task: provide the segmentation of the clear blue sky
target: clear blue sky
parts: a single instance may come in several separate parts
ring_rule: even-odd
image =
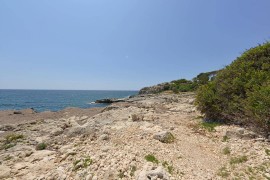
[[[142,87],[181,78],[191,79],[199,73],[219,69],[229,64],[246,49],[270,39],[270,0],[264,0],[118,0],[0,0],[0,89],[110,89],[114,90],[121,89],[129,90],[138,89]]]

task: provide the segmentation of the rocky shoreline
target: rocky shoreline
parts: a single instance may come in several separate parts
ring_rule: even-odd
[[[77,108],[70,108],[57,112],[47,112],[37,113],[30,109],[19,112],[9,111],[0,111],[0,179],[59,179],[112,180],[116,179],[145,180],[163,179],[163,180],[194,179],[270,179],[270,149],[269,140],[249,130],[242,127],[231,125],[209,124],[202,122],[201,114],[195,109],[193,93],[182,93],[180,94],[159,94],[138,96],[118,101],[109,102],[113,104],[103,108],[81,109]]]

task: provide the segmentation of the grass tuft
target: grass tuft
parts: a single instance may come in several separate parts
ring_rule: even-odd
[[[270,156],[270,150],[269,149],[265,149],[265,153],[269,156]]]
[[[222,125],[220,123],[216,122],[201,122],[200,126],[210,132],[214,132],[215,131],[215,127],[220,126],[218,125]]]
[[[223,154],[225,155],[229,155],[231,152],[229,148],[230,147],[225,147],[223,150]]]
[[[223,167],[221,168],[220,168],[217,174],[217,175],[222,177],[223,178],[227,178],[229,175],[229,171],[225,168],[227,167]]]
[[[222,142],[227,142],[229,139],[229,137],[225,135],[226,136],[223,136]]]
[[[134,176],[137,169],[137,167],[136,166],[132,166],[131,169],[130,176],[133,177]]]
[[[172,174],[174,169],[172,165],[169,165],[167,161],[166,161],[162,163],[162,166],[167,169],[167,171],[171,174]]]
[[[230,163],[231,165],[236,164],[238,164],[246,162],[248,160],[247,157],[248,156],[241,156],[239,157],[235,157],[231,158]]]
[[[150,154],[149,154],[145,156],[146,161],[158,164],[159,162],[154,155]]]

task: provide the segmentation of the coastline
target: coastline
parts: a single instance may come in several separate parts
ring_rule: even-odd
[[[203,126],[201,116],[194,106],[194,93],[183,93],[179,94],[152,94],[133,97],[121,102],[113,103],[104,108],[89,109],[71,108],[56,112],[45,112],[37,113],[27,110],[21,114],[15,114],[11,111],[0,112],[0,143],[1,148],[0,153],[0,179],[40,179],[44,178],[65,179],[129,179],[143,180],[149,177],[157,176],[164,180],[193,179],[222,179],[222,176],[245,178],[251,176],[245,172],[249,168],[253,168],[253,177],[262,178],[267,172],[259,170],[255,167],[270,167],[269,157],[265,152],[269,144],[268,140],[263,138],[244,128],[232,125],[219,125],[210,130]],[[233,159],[243,157],[243,162],[231,165]],[[13,137],[8,142],[7,137]],[[45,148],[40,150],[40,145]],[[227,149],[226,154],[223,149]]]

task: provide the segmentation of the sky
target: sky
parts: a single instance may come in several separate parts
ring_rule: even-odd
[[[269,18],[270,0],[209,0],[205,1],[201,0],[55,0],[51,1],[45,0],[0,0],[0,89],[57,89],[90,90],[137,90],[143,87],[182,78],[191,79],[200,73],[220,69],[228,65],[248,48],[253,47],[270,39],[270,22]]]

